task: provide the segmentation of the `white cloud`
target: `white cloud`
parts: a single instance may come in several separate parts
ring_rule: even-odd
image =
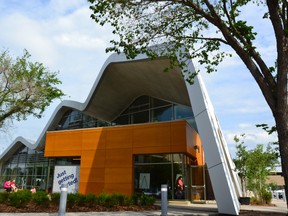
[[[57,52],[53,46],[52,42],[46,34],[42,27],[43,23],[30,19],[22,14],[18,13],[14,13],[1,19],[0,23],[1,29],[5,29],[5,31],[2,31],[0,38],[1,39],[3,48],[7,49],[6,48],[14,50],[18,54],[20,50],[26,49],[32,54],[36,56],[38,60],[47,64],[53,64],[53,63],[57,57]],[[48,54],[51,58],[45,58]]]
[[[98,27],[90,17],[90,13],[87,2],[84,5],[82,0],[76,1],[49,1],[49,4],[39,5],[34,1],[32,5],[28,5],[22,2],[22,7],[15,7],[6,9],[7,13],[0,13],[0,28],[6,31],[1,31],[0,38],[0,43],[3,48],[9,49],[11,54],[15,57],[21,55],[25,47],[32,55],[32,60],[41,62],[52,71],[60,71],[59,77],[63,84],[59,86],[67,95],[67,98],[79,101],[85,100],[96,78],[99,71],[109,54],[105,54],[105,48],[108,44],[111,37],[106,37],[109,33],[109,28]],[[57,100],[45,111],[45,117],[41,119],[30,118],[26,121],[22,122],[15,122],[14,128],[11,128],[11,135],[6,135],[2,133],[0,139],[0,145],[7,146],[19,135],[23,136],[29,139],[36,140],[40,134],[55,108],[61,102]],[[7,5],[8,1],[1,6]],[[3,149],[0,146],[0,153]]]
[[[278,140],[277,135],[276,133],[270,135],[265,131],[261,128],[256,127],[255,124],[243,123],[239,123],[235,129],[228,130],[224,130],[225,138],[231,153],[232,157],[235,157],[235,151],[236,153],[234,137],[236,136],[240,137],[241,134],[245,134],[245,137],[244,142],[247,147],[248,151],[250,149],[254,149],[257,144],[261,144],[265,145],[271,142],[274,142]]]

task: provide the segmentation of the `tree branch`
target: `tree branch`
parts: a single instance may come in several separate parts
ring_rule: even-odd
[[[288,73],[287,69],[287,65],[288,63],[286,57],[287,59],[288,47],[288,38],[285,33],[284,26],[282,25],[279,6],[279,1],[277,0],[267,0],[267,5],[269,10],[270,18],[274,31],[276,39],[277,49],[277,95],[278,98],[286,99],[286,107],[287,105],[287,73]],[[283,3],[282,7],[285,7],[284,3]],[[286,20],[282,20],[284,23],[285,21]],[[283,105],[285,104],[281,105],[279,106],[285,106]]]
[[[228,43],[236,52],[245,64],[250,71],[255,80],[258,84],[266,100],[272,111],[275,111],[276,106],[276,102],[272,92],[273,92],[273,88],[275,87],[275,83],[271,80],[272,76],[271,74],[270,78],[270,82],[266,82],[265,79],[261,73],[261,72],[257,66],[253,61],[250,56],[244,49],[241,45],[231,34],[229,29],[221,20],[221,19],[216,12],[213,7],[208,0],[204,0],[205,3],[209,9],[212,14],[213,14],[214,20],[213,24],[219,28]],[[255,61],[260,63],[259,67],[264,69],[263,71],[268,78],[269,78],[269,74],[270,72],[267,67],[263,60],[259,57],[259,54],[255,52],[254,48],[249,50],[251,51],[250,52],[255,60]],[[244,45],[248,42],[245,42],[245,40],[243,45]]]
[[[267,0],[267,4],[270,16],[270,18],[274,31],[276,39],[277,48],[278,52],[278,61],[280,60],[279,57],[279,56],[283,55],[282,49],[283,43],[283,27],[281,24],[281,20],[279,16],[278,15],[279,8],[278,7],[279,1],[277,0]]]

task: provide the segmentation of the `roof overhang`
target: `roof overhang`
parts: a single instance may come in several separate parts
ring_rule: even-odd
[[[184,79],[180,68],[175,68],[167,72],[163,72],[169,65],[169,59],[164,57],[153,60],[146,58],[146,59],[122,62],[114,62],[109,64],[105,69],[91,96],[84,111],[88,114],[102,120],[111,121],[118,117],[127,107],[131,103],[138,97],[142,95],[147,95],[169,101],[171,102],[190,106],[190,101]]]

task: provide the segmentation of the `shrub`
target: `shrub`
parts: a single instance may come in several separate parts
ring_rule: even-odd
[[[126,197],[128,197],[122,194],[118,194],[119,205],[126,205],[125,200],[126,202]]]
[[[1,194],[0,192],[0,203],[7,203],[9,195],[10,194],[6,192],[2,192]]]
[[[30,201],[32,197],[32,193],[28,190],[21,190],[23,191],[19,191],[12,193],[9,194],[8,203],[12,206],[19,208],[22,207],[26,207],[26,206]]]
[[[114,197],[108,195],[108,197],[107,195],[103,206],[107,208],[111,208],[111,207],[115,206],[116,202]]]
[[[99,194],[97,201],[97,204],[103,206],[105,206],[105,203],[107,198],[107,194],[103,193]]]
[[[133,203],[132,205],[138,205],[139,202],[137,201],[139,200],[141,195],[137,194],[133,194],[131,198]]]
[[[78,194],[68,193],[67,196],[67,201],[66,206],[69,208],[73,207],[73,206],[76,202],[76,201],[78,198]]]
[[[132,196],[125,196],[124,199],[124,205],[130,206],[135,204],[134,203]]]
[[[251,201],[250,199],[251,204],[256,204],[256,205],[260,204],[260,201],[255,197],[251,197]]]
[[[60,193],[58,192],[56,193],[52,193],[51,196],[51,202],[54,204],[59,204],[60,202]]]
[[[113,193],[111,196],[112,200],[114,201],[114,205],[118,205],[123,206],[124,204],[125,196],[123,194]]]
[[[43,191],[37,191],[37,192],[32,194],[32,201],[38,205],[41,206],[45,206],[49,205],[50,199],[49,201],[48,193],[47,193]]]
[[[270,204],[272,200],[272,193],[268,191],[266,191],[262,194],[262,198],[263,200],[266,204]]]
[[[76,200],[75,201],[77,205],[82,206],[86,205],[86,195],[84,195],[79,193],[77,194],[76,195]]]
[[[86,206],[90,207],[96,204],[97,204],[97,196],[94,194],[87,194],[85,198],[86,200]]]
[[[140,197],[140,205],[145,206],[149,206],[154,204],[156,200],[157,199],[153,196],[148,196],[144,194],[143,193]]]
[[[110,208],[114,206],[124,205],[124,195],[115,193],[114,193],[110,195],[106,195],[105,203],[104,206],[108,208]]]

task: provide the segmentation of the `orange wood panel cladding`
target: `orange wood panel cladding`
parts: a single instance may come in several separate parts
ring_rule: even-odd
[[[98,194],[102,192],[109,193],[119,193],[129,195],[133,194],[133,154],[140,154],[177,153],[184,153],[196,157],[200,155],[199,152],[194,150],[193,146],[198,145],[202,148],[200,139],[197,133],[188,125],[186,121],[175,121],[171,122],[151,123],[146,124],[130,125],[99,128],[82,129],[47,132],[46,136],[45,157],[60,157],[81,156],[79,192],[84,194],[91,193]],[[203,162],[202,157],[197,159],[198,162]]]

